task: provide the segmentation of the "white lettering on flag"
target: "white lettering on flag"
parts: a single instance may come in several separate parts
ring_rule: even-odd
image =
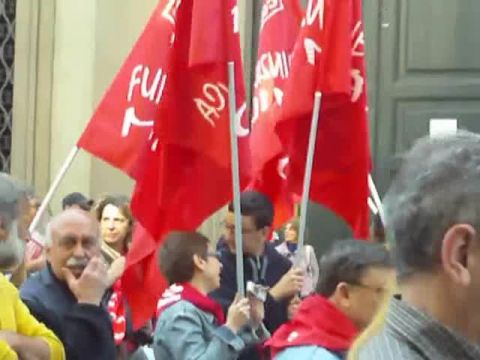
[[[265,24],[277,14],[284,10],[285,8],[283,2],[283,0],[266,0],[263,5],[262,7],[261,22],[261,29],[263,28]]]
[[[150,147],[151,151],[155,152],[157,149],[159,140],[157,136],[156,138],[154,132],[152,129],[149,135],[148,141],[152,142]]]
[[[135,67],[132,71],[127,98],[128,101],[131,102],[133,98],[133,93],[136,87],[140,85],[140,92],[142,97],[159,104],[166,84],[167,76],[162,69],[157,69],[155,76],[150,85],[149,86],[150,69],[147,67],[140,64]]]
[[[215,120],[219,119],[221,115],[220,114],[226,107],[226,98],[225,94],[229,95],[228,94],[228,88],[222,83],[218,82],[217,84],[206,83],[203,87],[203,94],[204,98],[195,98],[194,101],[199,111],[205,120],[213,127],[215,127]]]
[[[357,102],[363,92],[364,84],[364,79],[362,75],[360,70],[356,69],[351,70],[351,75],[353,79],[353,90],[351,100],[353,102]]]
[[[315,65],[316,53],[321,53],[322,49],[321,48],[314,40],[310,38],[306,38],[304,41],[304,46],[306,54],[307,61],[310,65],[314,66]]]
[[[279,175],[282,179],[287,180],[287,178],[286,169],[289,163],[289,156],[281,158],[278,162],[278,166],[277,169]]]
[[[173,25],[175,25],[176,17],[179,6],[180,7],[182,0],[168,0],[168,1],[162,13],[162,16],[166,19]]]
[[[234,6],[231,12],[233,19],[233,30],[234,34],[239,34],[240,30],[239,23],[239,11],[238,4]]]
[[[242,119],[247,109],[247,104],[243,103],[236,113],[236,133],[237,137],[243,137],[247,136],[250,132],[250,131],[249,127],[243,127],[242,123]]]
[[[290,58],[286,51],[277,51],[275,52],[268,52],[261,54],[257,62],[255,70],[256,73],[254,86],[257,87],[263,82],[267,80],[277,79],[278,78],[283,79],[287,79],[289,75]]]
[[[305,17],[302,22],[302,26],[312,26],[318,20],[320,30],[322,30],[324,25],[324,0],[309,0],[306,11]]]
[[[138,118],[135,113],[135,109],[132,105],[132,107],[127,108],[125,112],[123,125],[122,128],[122,137],[126,137],[129,135],[131,127],[133,126],[142,127],[152,127],[155,121],[151,120],[146,120],[148,121],[138,119]]]
[[[355,26],[352,35],[353,40],[354,38],[352,52],[352,56],[357,57],[364,57],[365,54],[364,47],[365,44],[364,37],[363,25],[361,21],[358,21]]]

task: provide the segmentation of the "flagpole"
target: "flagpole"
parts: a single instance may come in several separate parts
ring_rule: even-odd
[[[381,223],[382,221],[383,226],[385,226],[385,218],[383,206],[381,201],[379,195],[372,177],[370,173],[368,176],[368,182],[369,188],[371,193],[380,217]]]
[[[316,138],[320,111],[321,107],[322,94],[316,91],[315,95],[314,102],[308,147],[303,188],[303,193],[301,205],[299,237],[298,246],[298,253],[301,254],[303,250],[305,240],[305,236],[307,213],[307,209],[310,191],[311,179],[316,141]]]
[[[79,147],[74,146],[71,150],[54,180],[42,202],[42,203],[33,220],[29,227],[30,234],[34,231],[38,224],[41,218],[45,212],[53,196],[69,168],[70,167],[79,151]]]
[[[236,130],[236,104],[235,81],[235,62],[228,62],[228,76],[229,102],[230,124],[230,136],[232,164],[233,203],[234,204],[235,226],[234,225],[235,237],[236,259],[237,288],[240,296],[245,297],[243,253],[242,228],[242,221],[240,201],[240,185],[239,168],[238,145]]]
[[[368,196],[367,202],[371,212],[372,212],[373,215],[377,215],[378,213],[378,209],[375,203],[370,196],[369,198]]]

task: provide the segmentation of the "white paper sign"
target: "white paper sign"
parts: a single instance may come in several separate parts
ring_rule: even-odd
[[[458,119],[447,119],[449,118],[441,119],[437,119],[431,118],[429,125],[429,131],[430,137],[435,137],[449,135],[457,133],[458,123]]]

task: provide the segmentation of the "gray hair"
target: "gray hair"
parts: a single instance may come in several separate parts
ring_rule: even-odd
[[[457,134],[434,138],[425,137],[417,141],[413,147],[404,157],[404,161],[385,198],[385,206],[387,229],[393,236],[393,247],[398,276],[403,277],[416,272],[429,272],[440,264],[440,255],[442,240],[445,233],[452,225],[459,223],[468,223],[480,231],[480,135],[460,130]]]

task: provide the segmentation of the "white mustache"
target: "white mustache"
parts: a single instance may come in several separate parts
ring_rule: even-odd
[[[88,265],[89,261],[89,259],[85,258],[78,258],[72,257],[70,258],[69,258],[66,264],[67,267],[80,267],[84,268]]]

